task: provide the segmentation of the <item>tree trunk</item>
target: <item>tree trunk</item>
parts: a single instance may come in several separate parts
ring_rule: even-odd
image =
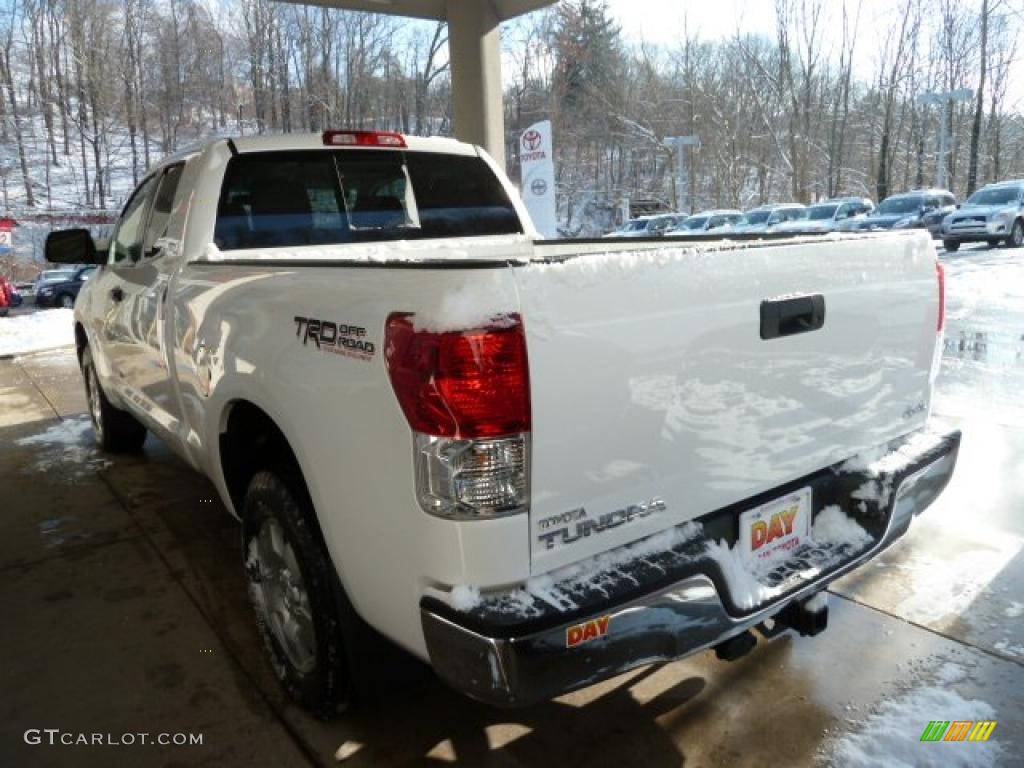
[[[16,140],[26,196],[26,206],[35,208],[35,203],[21,126],[17,100],[13,82],[13,74],[11,68],[10,41],[3,53],[3,76],[5,81]]]
[[[984,94],[987,66],[987,59],[989,4],[989,0],[983,0],[981,16],[980,61],[979,85],[976,96],[974,118],[972,123],[966,193],[969,197],[975,190],[977,179],[979,145],[982,123]]]

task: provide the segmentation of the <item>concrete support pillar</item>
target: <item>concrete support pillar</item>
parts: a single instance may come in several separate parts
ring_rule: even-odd
[[[500,52],[500,20],[492,0],[447,0],[447,10],[455,137],[459,140],[479,145],[488,151],[503,169],[505,164],[503,105]]]

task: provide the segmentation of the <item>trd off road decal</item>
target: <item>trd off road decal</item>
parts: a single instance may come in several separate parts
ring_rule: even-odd
[[[375,353],[375,344],[365,339],[366,331],[364,327],[338,322],[295,316],[296,330],[296,337],[301,339],[304,346],[312,341],[319,350],[366,361],[372,359]]]

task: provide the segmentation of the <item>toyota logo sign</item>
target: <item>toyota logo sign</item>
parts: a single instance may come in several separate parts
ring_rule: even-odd
[[[524,133],[522,139],[522,143],[524,148],[529,151],[535,151],[542,145],[542,137],[539,131],[532,129]]]
[[[536,179],[531,182],[530,188],[532,193],[536,196],[541,196],[545,194],[548,188],[547,182],[542,179]]]

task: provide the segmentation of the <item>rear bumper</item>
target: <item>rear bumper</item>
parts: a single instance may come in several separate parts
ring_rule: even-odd
[[[524,706],[595,683],[640,665],[674,660],[723,642],[778,614],[787,604],[809,597],[843,574],[868,561],[905,534],[913,518],[934,501],[948,483],[956,462],[961,434],[957,431],[943,435],[928,448],[915,452],[910,441],[889,445],[901,453],[899,466],[880,478],[893,489],[887,504],[867,514],[874,515],[872,543],[850,557],[798,579],[787,579],[785,591],[747,611],[738,610],[730,595],[728,581],[714,562],[696,556],[674,570],[672,583],[640,577],[651,569],[620,573],[630,585],[630,595],[602,584],[602,592],[616,595],[605,602],[585,605],[583,612],[549,615],[510,623],[493,619],[486,611],[460,612],[429,596],[420,601],[422,625],[431,662],[438,675],[450,685],[476,699],[500,706]],[[602,636],[571,648],[567,646],[568,631],[599,620],[607,630]],[[853,473],[854,484],[862,480]],[[655,568],[664,577],[665,568]]]

